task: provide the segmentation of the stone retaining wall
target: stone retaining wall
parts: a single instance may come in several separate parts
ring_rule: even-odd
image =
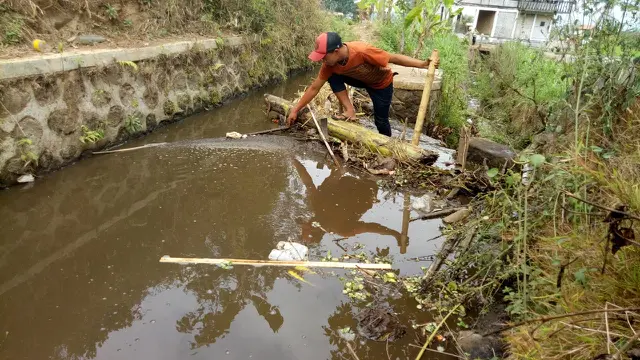
[[[406,68],[398,66],[393,66],[392,69],[399,73],[394,79],[394,94],[392,104],[392,115],[400,120],[408,120],[408,124],[414,124],[416,120],[422,96],[427,70],[423,69]],[[434,123],[435,117],[441,94],[441,86],[443,74],[442,70],[437,70],[431,90],[428,113],[425,119],[425,124]]]
[[[138,49],[121,49],[97,50],[5,61],[0,61],[0,186],[14,184],[20,175],[56,169],[77,159],[86,151],[99,149],[151,130],[162,122],[170,121],[219,104],[225,99],[268,81],[275,75],[269,67],[268,52],[260,50],[261,45],[255,41],[237,37],[196,42],[182,42]],[[104,132],[104,138],[94,143],[80,141],[87,131],[99,131]]]

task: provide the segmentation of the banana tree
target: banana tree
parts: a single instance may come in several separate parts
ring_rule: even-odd
[[[448,20],[452,17],[456,16],[462,12],[461,8],[455,11],[451,11],[454,4],[454,0],[423,0],[418,0],[415,6],[409,12],[405,18],[404,26],[417,34],[419,39],[418,45],[413,55],[416,58],[422,50],[425,38],[429,38],[450,28]]]

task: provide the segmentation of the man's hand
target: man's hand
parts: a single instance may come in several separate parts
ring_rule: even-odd
[[[292,108],[287,118],[287,126],[292,126],[295,122],[297,119],[298,114],[298,110],[295,109],[297,108]]]
[[[423,62],[423,68],[429,68],[429,67],[431,63],[431,59],[428,59]],[[439,67],[439,57],[435,63],[435,68],[438,69]]]

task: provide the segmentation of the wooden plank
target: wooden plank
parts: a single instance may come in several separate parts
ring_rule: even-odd
[[[161,263],[192,264],[206,264],[215,265],[224,263],[228,263],[232,265],[268,266],[292,267],[299,266],[309,267],[330,268],[357,269],[382,270],[392,269],[391,264],[354,263],[336,262],[301,261],[287,261],[265,260],[235,259],[223,259],[201,258],[179,258],[167,256],[163,256],[160,260]]]

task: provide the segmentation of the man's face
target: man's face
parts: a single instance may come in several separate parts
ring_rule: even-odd
[[[339,55],[338,50],[335,50],[335,51],[328,53],[327,54],[323,59],[323,63],[324,63],[329,66],[333,66],[337,64],[340,59],[339,60]]]

